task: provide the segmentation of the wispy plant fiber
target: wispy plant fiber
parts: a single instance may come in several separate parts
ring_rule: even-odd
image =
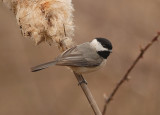
[[[56,42],[60,49],[63,50],[73,45],[72,37],[74,32],[73,17],[72,13],[73,11],[71,0],[2,0],[14,13],[16,16],[17,22],[21,30],[22,34],[24,37],[28,37],[34,40],[36,44],[38,44],[42,42],[46,42],[50,44]]]

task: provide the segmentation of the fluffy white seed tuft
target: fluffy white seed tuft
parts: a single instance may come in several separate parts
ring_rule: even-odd
[[[61,50],[64,50],[70,47],[72,47],[73,43],[72,37],[74,32],[73,17],[72,13],[74,9],[72,5],[71,0],[2,0],[14,13],[16,16],[17,22],[20,27],[23,36],[31,38],[36,42],[34,43],[38,44],[42,42],[46,42],[50,44],[56,42]]]

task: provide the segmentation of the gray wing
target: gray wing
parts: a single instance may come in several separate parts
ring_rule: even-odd
[[[97,66],[102,62],[102,58],[99,56],[95,50],[94,51],[88,42],[80,45],[78,45],[76,46],[70,49],[69,49],[63,53],[57,58],[57,62],[56,65],[70,66],[83,67],[81,66],[86,67],[90,67]]]

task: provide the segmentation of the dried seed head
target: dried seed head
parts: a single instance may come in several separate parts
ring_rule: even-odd
[[[46,42],[50,44],[54,43],[55,41],[58,45],[60,49],[64,50],[67,48],[72,46],[73,44],[72,38],[74,30],[73,19],[72,11],[74,10],[72,6],[71,0],[3,0],[4,3],[11,9],[12,9],[16,16],[17,21],[20,28],[24,37],[28,37],[33,39],[34,40],[36,44],[38,44],[42,42]]]

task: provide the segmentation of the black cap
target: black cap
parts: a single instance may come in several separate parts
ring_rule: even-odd
[[[100,42],[103,47],[108,49],[111,50],[112,50],[112,45],[110,41],[108,39],[104,38],[96,38],[97,41]]]

